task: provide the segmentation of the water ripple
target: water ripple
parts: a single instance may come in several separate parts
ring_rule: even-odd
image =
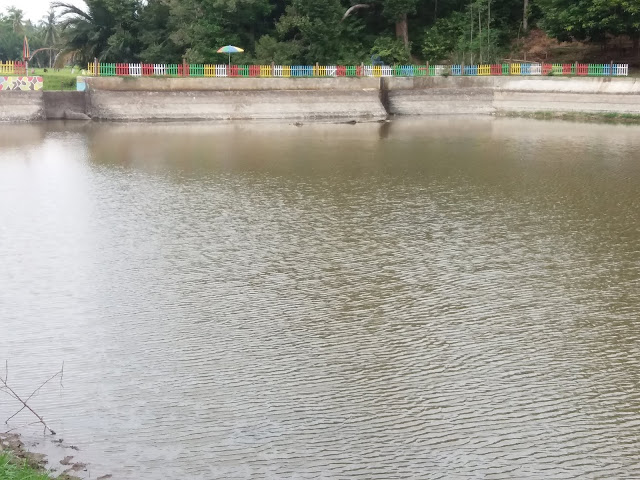
[[[443,120],[398,122],[390,126],[275,125],[99,125],[75,132],[53,126],[12,127],[32,143],[19,150],[0,138],[0,314],[0,353],[10,359],[13,382],[24,392],[65,361],[64,388],[53,385],[34,398],[34,404],[67,440],[72,439],[95,469],[126,479],[373,478],[595,479],[640,477],[640,343],[638,289],[640,282],[640,191],[639,134],[633,127],[541,123],[515,120]],[[13,408],[0,398],[0,414]]]

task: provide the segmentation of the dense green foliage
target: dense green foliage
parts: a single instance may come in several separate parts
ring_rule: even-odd
[[[374,54],[387,63],[458,61],[463,62],[493,62],[507,56],[516,39],[523,36],[525,26],[539,26],[558,39],[601,42],[609,35],[627,35],[637,42],[640,37],[640,0],[85,0],[87,7],[83,9],[61,2],[53,3],[54,11],[35,26],[23,21],[21,12],[14,8],[0,15],[0,59],[20,59],[23,34],[29,35],[32,51],[42,46],[53,46],[74,58],[76,63],[83,64],[96,58],[114,62],[122,61],[159,63],[196,62],[216,63],[226,61],[226,56],[215,53],[220,46],[231,44],[243,47],[247,53],[231,58],[240,63],[284,63],[293,64],[369,62]],[[47,54],[37,62],[49,61]]]
[[[540,6],[545,12],[543,23],[546,29],[553,35],[562,40],[569,40],[573,38],[581,40],[602,40],[608,35],[628,35],[633,37],[637,40],[640,36],[640,0],[539,0]]]

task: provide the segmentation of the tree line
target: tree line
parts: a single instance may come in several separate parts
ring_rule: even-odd
[[[78,65],[97,59],[113,62],[178,63],[184,59],[191,63],[217,63],[225,60],[216,50],[229,43],[244,48],[247,53],[233,59],[242,63],[312,64],[351,64],[368,63],[374,55],[387,63],[432,62],[452,61],[472,63],[500,61],[511,53],[515,39],[524,37],[531,27],[540,28],[557,40],[601,42],[612,36],[627,36],[632,40],[637,51],[640,38],[640,0],[363,0],[359,1],[341,0],[86,0],[84,9],[62,2],[52,2],[50,12],[37,24],[25,22],[20,9],[12,8],[0,15],[0,59],[21,59],[23,35],[28,35],[32,50],[49,46],[45,60],[52,61],[51,52],[62,52],[58,59],[73,59]]]

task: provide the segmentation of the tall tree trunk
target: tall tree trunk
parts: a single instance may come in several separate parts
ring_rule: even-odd
[[[51,70],[52,66],[52,50],[49,50],[49,67]]]
[[[523,15],[523,31],[526,33],[528,29],[528,12],[529,0],[524,0]]]
[[[487,49],[488,61],[491,61],[490,57],[491,55],[491,0],[488,0],[487,27],[487,38],[488,36],[487,44]]]
[[[409,46],[408,25],[407,14],[403,14],[401,18],[396,22],[396,37],[403,40],[405,47],[408,48]]]

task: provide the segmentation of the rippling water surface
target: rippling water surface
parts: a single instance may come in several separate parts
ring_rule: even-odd
[[[9,359],[11,382],[26,394],[65,363],[64,387],[51,383],[33,399],[33,405],[95,471],[124,479],[308,479],[485,478],[489,479],[640,478],[640,128],[515,120],[447,118],[360,125],[217,124],[94,125],[87,127],[57,124],[3,126],[0,132],[0,359]],[[1,421],[15,409],[8,396],[0,397]],[[32,419],[21,415],[11,425],[23,425]]]

